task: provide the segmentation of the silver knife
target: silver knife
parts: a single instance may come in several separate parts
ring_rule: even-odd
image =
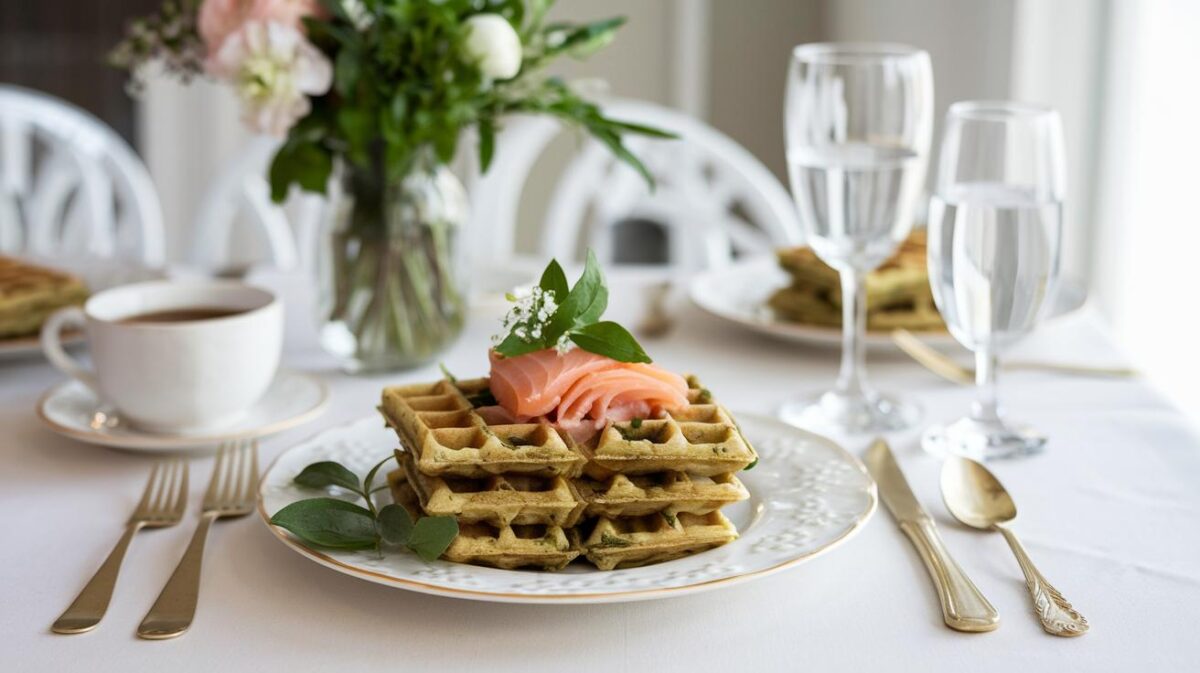
[[[886,442],[877,438],[865,453],[865,464],[877,483],[880,496],[903,532],[908,536],[920,555],[936,587],[946,625],[955,630],[970,632],[982,632],[994,630],[999,626],[999,614],[950,556],[938,533],[933,520],[915,497]]]

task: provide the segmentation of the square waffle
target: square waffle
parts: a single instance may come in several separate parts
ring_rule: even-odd
[[[935,306],[928,276],[926,257],[927,243],[925,230],[914,230],[893,255],[878,268],[868,274],[866,279],[867,309],[867,329],[877,331],[888,331],[900,327],[912,330],[944,330],[945,326]],[[779,250],[778,255],[780,266],[792,276],[792,284],[775,292],[768,301],[770,308],[783,319],[805,324],[836,327],[841,325],[841,288],[838,272],[821,261],[812,249],[804,246]]]
[[[638,517],[598,518],[589,532],[578,528],[573,531],[587,559],[602,570],[632,567],[671,560],[719,546],[737,538],[737,531],[731,522],[717,510],[706,514],[681,513],[673,517],[658,513]]]
[[[454,516],[462,523],[485,523],[499,527],[511,524],[551,524],[561,526],[573,526],[583,512],[584,504],[572,483],[561,475],[543,476],[517,473],[505,475],[489,475],[485,477],[429,476],[420,473],[411,453],[396,450],[396,457],[403,470],[408,482],[418,496],[422,509],[429,514]]]
[[[732,474],[722,474],[710,477],[689,474],[684,472],[661,472],[641,475],[615,475],[602,481],[585,476],[576,480],[576,486],[586,505],[586,516],[612,517],[640,516],[661,512],[672,515],[683,513],[706,514],[734,502],[748,498],[749,494],[743,484]]]
[[[552,570],[561,569],[581,553],[571,544],[563,527],[552,524],[512,524],[497,526],[486,523],[467,523],[460,519],[458,535],[442,555],[447,561],[490,566],[505,569],[513,569],[530,567]],[[419,496],[402,470],[394,470],[387,476],[394,502],[405,507],[414,518],[421,515]]]
[[[31,264],[13,258],[0,256],[0,338],[23,336],[36,333],[49,315],[64,306],[81,304],[88,296],[87,288],[81,280],[70,274]]]
[[[582,471],[585,459],[579,449],[567,443],[555,429],[546,422],[490,426],[476,413],[474,404],[454,383],[444,380],[435,383],[388,387],[383,390],[381,409],[386,421],[397,433],[402,443],[415,456],[420,473],[431,476],[453,475],[463,477],[482,478],[492,475],[510,473],[574,477]]]
[[[688,407],[666,413],[666,418],[614,423],[609,423],[595,439],[583,448],[589,462],[587,472],[592,478],[603,478],[609,473],[635,475],[671,471],[709,477],[733,473],[743,469],[758,458],[726,410],[714,402],[708,390],[701,387],[694,377],[689,377]]]

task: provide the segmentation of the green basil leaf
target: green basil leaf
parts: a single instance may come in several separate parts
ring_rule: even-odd
[[[323,461],[308,465],[293,480],[297,484],[311,488],[326,488],[330,486],[337,486],[359,494],[359,483],[357,475],[339,463],[332,461]]]
[[[552,259],[541,276],[539,287],[544,291],[554,293],[555,302],[563,302],[568,295],[570,290],[567,278],[564,271],[556,259]]]
[[[603,321],[571,331],[569,337],[575,344],[587,351],[612,358],[618,361],[648,363],[652,361],[633,336],[623,326],[611,321]]]
[[[298,501],[287,505],[272,516],[270,523],[288,530],[305,542],[320,546],[344,549],[363,549],[376,547],[378,540],[374,519],[368,510],[356,504],[333,498],[315,498]]]
[[[407,547],[416,553],[425,561],[433,561],[440,557],[453,541],[459,532],[458,524],[454,516],[434,516],[420,518],[413,527],[409,536]]]
[[[395,545],[408,545],[414,524],[410,515],[404,507],[396,504],[390,504],[383,507],[379,512],[377,521],[379,533],[385,542]]]
[[[578,327],[594,322],[603,312],[607,305],[607,289],[598,263],[593,252],[589,249],[583,273],[565,298],[559,301],[559,307],[549,321],[543,333],[543,337],[547,343],[554,343],[565,333],[573,328]]]
[[[608,292],[600,266],[593,251],[589,249],[587,255],[587,259],[581,281],[585,278],[593,278],[595,285],[590,301],[584,304],[575,319],[573,326],[580,327],[596,323],[607,308]]]

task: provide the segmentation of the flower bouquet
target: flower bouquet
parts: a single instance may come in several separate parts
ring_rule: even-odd
[[[131,22],[125,39],[111,53],[112,62],[133,72],[135,86],[140,65],[156,60],[184,80],[203,73],[231,85],[241,103],[244,121],[254,130],[284,138],[268,170],[272,198],[282,202],[292,186],[327,195],[327,217],[317,256],[321,288],[322,343],[351,370],[376,370],[412,366],[429,361],[461,331],[464,308],[462,249],[457,243],[467,216],[468,199],[462,184],[447,168],[466,129],[476,129],[479,164],[486,171],[494,154],[496,134],[505,116],[514,113],[548,114],[586,131],[653,183],[650,174],[621,141],[626,133],[673,137],[657,129],[612,119],[558,78],[546,75],[545,66],[561,56],[584,58],[608,44],[624,21],[620,17],[577,25],[546,20],[551,0],[165,0],[156,14]]]

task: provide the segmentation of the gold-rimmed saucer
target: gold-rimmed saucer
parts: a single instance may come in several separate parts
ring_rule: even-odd
[[[37,405],[38,418],[52,431],[82,442],[133,451],[160,452],[213,449],[222,442],[267,436],[302,424],[319,416],[328,405],[328,390],[324,382],[314,375],[280,369],[264,396],[239,421],[211,432],[185,435],[153,433],[142,430],[122,419],[119,414],[99,401],[92,391],[77,381],[69,381],[51,388],[42,396]]]

